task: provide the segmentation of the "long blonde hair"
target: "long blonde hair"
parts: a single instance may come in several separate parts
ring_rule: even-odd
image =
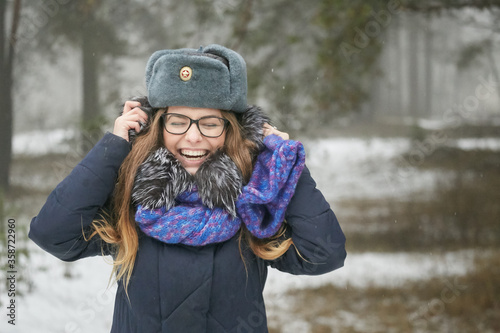
[[[91,233],[89,239],[97,235],[105,242],[113,246],[115,251],[115,256],[113,264],[113,272],[117,280],[123,280],[126,291],[133,270],[139,243],[131,196],[136,174],[139,167],[153,151],[163,146],[161,115],[166,111],[160,110],[153,115],[151,125],[137,136],[128,155],[122,164],[119,171],[112,202],[112,208],[110,212],[93,221]],[[227,129],[224,149],[227,154],[241,171],[245,182],[248,182],[253,170],[252,157],[257,148],[255,143],[242,137],[242,129],[234,113],[222,111],[222,116],[229,121],[230,125]],[[242,250],[242,244],[247,244],[256,256],[268,260],[273,260],[284,254],[293,243],[291,238],[284,239],[286,224],[284,223],[281,229],[275,236],[268,239],[258,239],[249,233],[243,226],[239,235],[240,253]]]

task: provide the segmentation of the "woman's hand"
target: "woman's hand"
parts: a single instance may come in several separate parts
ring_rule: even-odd
[[[138,102],[134,101],[126,101],[123,110],[122,115],[118,117],[115,121],[114,125],[113,134],[123,138],[129,142],[129,135],[128,131],[132,129],[136,131],[136,133],[140,133],[140,123],[146,124],[148,117],[146,113],[139,108],[142,105]]]
[[[265,123],[263,127],[264,127],[263,133],[265,137],[269,135],[274,134],[280,137],[285,140],[288,140],[289,138],[289,134],[285,132],[282,132],[278,130],[274,127],[269,124]]]

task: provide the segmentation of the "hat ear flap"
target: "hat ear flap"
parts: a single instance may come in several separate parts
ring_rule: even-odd
[[[149,89],[149,85],[151,77],[152,77],[154,65],[159,58],[170,52],[167,50],[161,50],[153,53],[149,59],[147,64],[146,67],[145,78],[146,84],[146,88]]]
[[[224,58],[229,62],[231,98],[232,98],[231,104],[232,106],[231,110],[237,112],[245,112],[248,106],[247,103],[247,76],[246,63],[242,56],[236,52],[217,44],[211,44],[202,49],[204,53],[211,53]]]

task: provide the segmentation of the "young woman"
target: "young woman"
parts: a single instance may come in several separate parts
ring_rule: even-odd
[[[345,257],[345,238],[333,213],[304,164],[305,157],[302,145],[269,125],[269,118],[257,107],[248,106],[246,100],[247,87],[245,62],[238,53],[218,45],[210,45],[204,48],[157,51],[151,56],[146,69],[148,96],[125,102],[122,113],[116,120],[113,133],[107,133],[51,194],[38,215],[31,221],[30,238],[45,250],[63,260],[70,261],[94,255],[112,255],[118,284],[112,332],[267,332],[263,292],[268,266],[293,274],[321,274],[342,267]]]

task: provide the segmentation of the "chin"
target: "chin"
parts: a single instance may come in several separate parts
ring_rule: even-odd
[[[189,174],[194,175],[197,171],[200,168],[198,167],[185,167],[186,170]]]

